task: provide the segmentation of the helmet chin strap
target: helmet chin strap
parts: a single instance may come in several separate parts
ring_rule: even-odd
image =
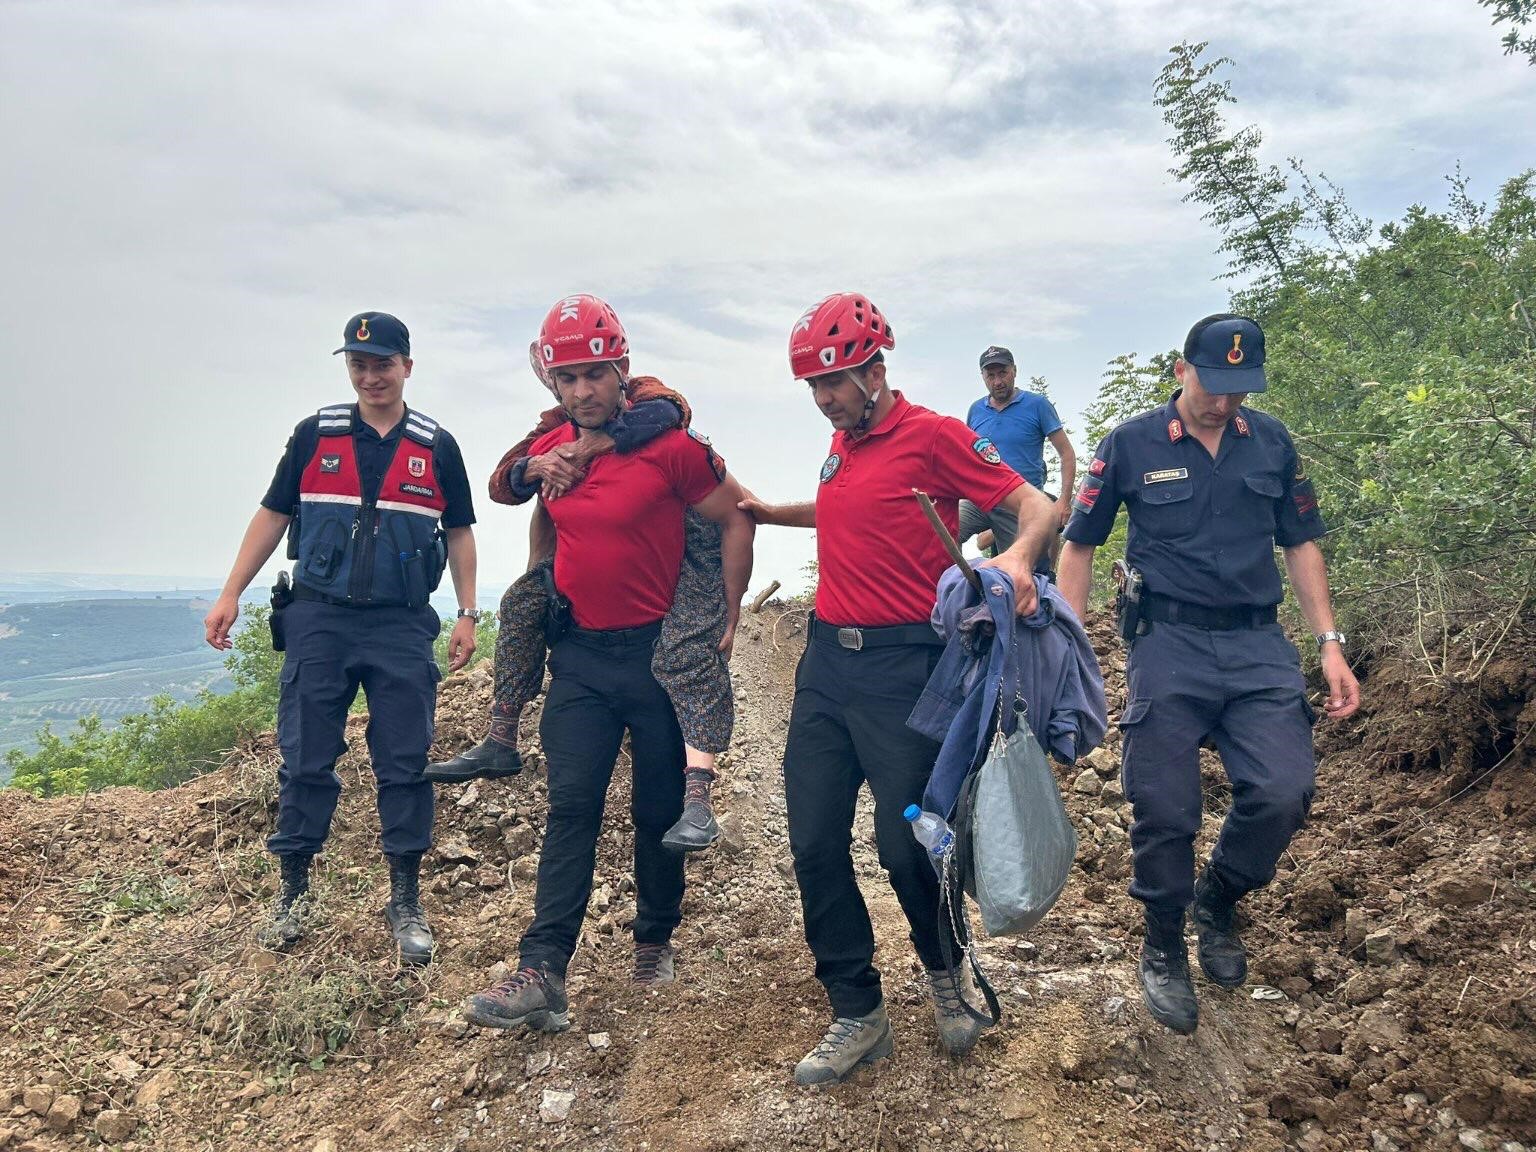
[[[859,421],[855,425],[850,431],[850,435],[857,438],[863,435],[867,432],[870,420],[880,396],[880,389],[875,389],[872,393],[866,385],[863,378],[849,370],[850,375],[866,398]]]

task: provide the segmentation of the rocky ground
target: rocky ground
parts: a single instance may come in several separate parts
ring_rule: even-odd
[[[460,999],[498,977],[530,912],[544,801],[533,713],[524,724],[532,769],[515,779],[442,790],[426,903],[439,939],[439,962],[422,973],[399,973],[379,911],[387,894],[360,719],[353,722],[342,806],[316,881],[320,910],[311,936],[287,957],[255,950],[249,930],[276,886],[262,843],[273,814],[276,757],[269,737],[252,743],[215,773],[169,793],[113,792],[47,801],[0,790],[0,1008],[0,1148],[401,1150],[576,1149],[1113,1149],[1266,1150],[1519,1149],[1536,1143],[1536,793],[1532,664],[1513,660],[1449,685],[1406,666],[1373,669],[1363,715],[1334,732],[1322,728],[1319,800],[1271,888],[1251,900],[1252,984],[1229,994],[1201,982],[1202,1024],[1194,1037],[1176,1037],[1147,1018],[1136,991],[1137,913],[1125,892],[1129,852],[1116,741],[1082,765],[1057,770],[1082,842],[1077,871],[1059,906],[1028,939],[984,941],[982,959],[1004,999],[1006,1021],[961,1065],[940,1053],[923,984],[861,811],[856,862],[872,907],[897,1039],[896,1057],[831,1090],[796,1089],[788,1073],[828,1020],[799,927],[778,771],[804,617],[793,605],[773,605],[744,624],[733,663],[741,717],[720,790],[728,835],[716,850],[691,864],[675,987],[646,994],[629,987],[627,773],[616,772],[590,916],[571,974],[574,1027],[556,1037],[481,1031],[462,1022]],[[438,735],[445,755],[479,738],[490,694],[487,666],[445,682]],[[1214,757],[1205,765],[1209,839],[1230,797]],[[1119,656],[1101,627],[1112,707],[1124,702]]]

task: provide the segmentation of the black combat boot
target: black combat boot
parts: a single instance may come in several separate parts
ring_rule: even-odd
[[[283,854],[278,856],[282,885],[271,911],[270,918],[258,928],[256,935],[257,943],[263,948],[274,951],[284,950],[302,937],[304,925],[303,921],[309,906],[309,875],[312,856],[307,854]]]
[[[1187,951],[1183,935],[1183,917],[1154,916],[1149,912],[1146,917],[1145,933],[1139,968],[1139,975],[1145,1003],[1151,1015],[1171,1030],[1186,1035],[1195,1032],[1198,1022],[1198,1006],[1189,971]]]
[[[383,910],[383,915],[390,926],[399,949],[402,965],[415,967],[424,966],[432,961],[434,942],[419,896],[419,879],[420,853],[387,856],[390,871],[391,899]]]
[[[1245,982],[1247,969],[1246,952],[1235,926],[1235,906],[1239,896],[1226,886],[1214,868],[1207,864],[1196,883],[1193,913],[1198,931],[1198,956],[1200,966],[1207,977],[1217,985],[1229,989],[1239,987]]]
[[[435,783],[461,783],[478,778],[492,779],[513,776],[523,771],[520,756],[515,746],[498,741],[493,734],[477,745],[445,762],[430,764],[424,772],[425,779]]]
[[[712,809],[710,794],[711,785],[715,778],[715,773],[707,769],[691,768],[685,772],[685,804],[681,818],[663,835],[662,842],[665,847],[678,852],[693,852],[708,848],[718,840],[721,833]]]

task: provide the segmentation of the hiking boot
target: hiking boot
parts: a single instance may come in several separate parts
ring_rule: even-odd
[[[433,958],[434,940],[419,898],[419,877],[420,853],[387,856],[390,870],[391,899],[382,912],[391,929],[398,948],[402,965],[412,967],[426,966]]]
[[[794,1073],[795,1082],[804,1086],[842,1081],[859,1066],[887,1058],[892,1055],[894,1048],[893,1035],[885,1008],[882,1004],[869,1014],[858,1018],[839,1017],[834,1020],[820,1043],[797,1064]]]
[[[675,978],[673,948],[668,944],[646,943],[636,943],[632,976],[632,982],[643,987],[656,987],[674,982]]]
[[[968,993],[972,991],[968,970],[961,968],[952,970],[927,970],[934,1000],[934,1013],[942,1045],[951,1056],[963,1056],[974,1048],[983,1031],[992,1026],[990,1016],[980,1016],[971,1009]]]
[[[716,774],[708,769],[687,769],[685,776],[685,805],[681,818],[663,835],[662,842],[665,847],[678,852],[694,852],[706,849],[716,842],[721,834],[713,812],[710,797],[710,786]]]
[[[435,783],[461,783],[478,778],[492,779],[512,776],[522,772],[522,764],[516,747],[498,742],[494,737],[489,736],[479,744],[445,762],[430,764],[424,772],[425,779]]]
[[[311,902],[309,896],[309,874],[312,855],[284,854],[279,856],[281,886],[268,920],[257,929],[256,939],[259,946],[270,951],[283,951],[301,938]]]
[[[1196,885],[1193,914],[1198,930],[1198,957],[1200,966],[1207,977],[1220,987],[1230,989],[1242,986],[1246,979],[1247,967],[1246,951],[1235,926],[1236,898],[1208,864],[1202,871]]]
[[[1175,926],[1155,924],[1149,917],[1139,965],[1139,976],[1145,1003],[1150,1013],[1156,1020],[1177,1033],[1187,1035],[1195,1032],[1198,1022],[1198,1004],[1191,981],[1181,916]]]
[[[563,979],[544,968],[522,967],[506,980],[483,992],[472,995],[464,1001],[464,1016],[469,1023],[485,1028],[512,1028],[523,1025],[538,1031],[559,1032],[569,1027],[569,1007]]]

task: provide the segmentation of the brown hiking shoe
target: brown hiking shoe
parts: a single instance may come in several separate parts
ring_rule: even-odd
[[[656,987],[674,982],[675,978],[673,948],[668,944],[636,943],[632,976],[632,982],[643,987]]]
[[[523,967],[495,987],[468,997],[464,1003],[464,1016],[469,1023],[486,1028],[512,1028],[524,1025],[538,1031],[557,1032],[569,1028],[569,1007],[563,979],[543,968]]]
[[[928,974],[934,1001],[934,1013],[942,1045],[950,1055],[963,1056],[975,1046],[983,1031],[992,1026],[990,1018],[981,1018],[972,1010],[974,991],[967,968],[949,970],[929,970]]]

